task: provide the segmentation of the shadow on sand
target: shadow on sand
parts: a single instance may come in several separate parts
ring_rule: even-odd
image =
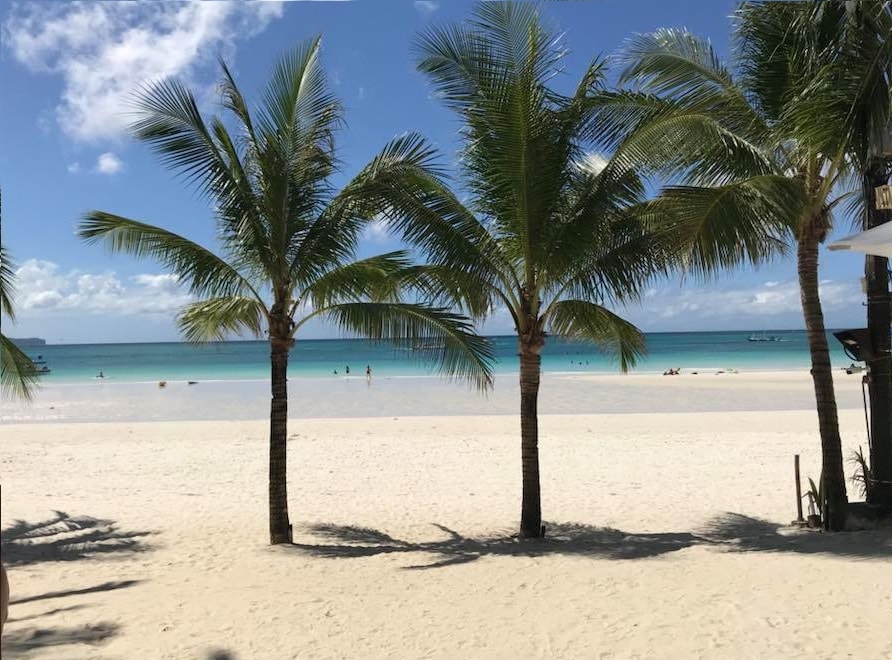
[[[431,556],[431,561],[403,567],[407,569],[429,569],[472,562],[484,556],[521,556],[572,555],[603,559],[638,559],[654,557],[696,546],[707,546],[727,551],[750,552],[791,552],[807,554],[821,553],[856,558],[879,558],[892,556],[892,531],[831,534],[792,530],[772,522],[732,513],[725,513],[709,521],[702,529],[695,532],[661,533],[629,533],[614,529],[567,523],[548,523],[548,538],[524,541],[510,536],[470,538],[439,524],[433,525],[448,536],[444,539],[422,542],[403,541],[375,529],[327,524],[310,525],[305,528],[311,535],[324,539],[327,543],[294,543],[291,547],[301,552],[324,558],[359,558],[391,553],[416,553]]]
[[[8,653],[10,657],[23,656],[33,651],[50,649],[75,644],[83,644],[96,645],[117,634],[119,628],[116,624],[107,622],[81,626],[46,628],[27,628],[5,631],[3,637],[3,646],[4,658]],[[64,655],[58,655],[54,657],[64,657]]]
[[[73,517],[58,510],[51,519],[37,522],[18,521],[0,532],[0,551],[4,564],[10,567],[32,566],[43,562],[88,560],[103,557],[128,555],[153,549],[143,540],[152,532],[127,532],[119,530],[115,522],[89,517]],[[17,596],[22,587],[10,576],[12,598],[10,602],[12,615],[8,622],[11,626],[4,630],[3,643],[4,657],[25,656],[32,652],[51,649],[55,657],[66,657],[59,647],[82,644],[99,645],[120,632],[119,624],[112,622],[93,622],[77,626],[17,626],[20,622],[31,621],[86,608],[84,603],[50,609],[39,614],[17,616],[19,606],[26,603],[111,591],[138,585],[142,580],[119,580],[105,582],[94,586],[59,590],[30,596]]]
[[[118,529],[115,522],[91,517],[73,517],[64,512],[56,511],[52,519],[36,522],[18,521],[0,532],[0,552],[7,566],[30,565],[46,561],[68,561],[85,559],[101,555],[135,553],[152,549],[143,540],[152,532],[125,532]]]

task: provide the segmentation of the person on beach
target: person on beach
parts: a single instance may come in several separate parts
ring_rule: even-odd
[[[348,376],[350,372],[350,368],[349,365],[346,365],[345,368],[345,372]]]
[[[367,365],[366,372],[366,378],[369,383],[371,380],[371,370],[370,365]]]

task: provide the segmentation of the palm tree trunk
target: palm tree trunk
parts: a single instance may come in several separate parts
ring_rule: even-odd
[[[865,271],[867,286],[867,323],[873,352],[877,359],[869,363],[870,437],[870,464],[871,476],[878,482],[872,485],[868,493],[870,502],[886,506],[892,506],[892,356],[890,352],[890,324],[892,320],[892,305],[890,301],[888,260],[883,257],[868,255],[865,260]],[[864,188],[866,204],[865,230],[886,223],[892,213],[876,208],[875,187],[885,184],[887,179],[884,163],[876,159],[864,178]]]
[[[522,504],[520,534],[521,538],[536,538],[542,536],[538,446],[538,415],[537,408],[541,366],[541,346],[533,346],[521,340],[520,345],[521,441],[522,473]]]
[[[288,513],[287,482],[287,364],[291,341],[273,336],[271,332],[270,340],[271,380],[270,443],[269,476],[269,512],[270,544],[292,543],[291,529]]]
[[[825,524],[833,531],[843,530],[847,515],[847,498],[837,411],[829,351],[818,287],[818,221],[813,221],[812,226],[805,231],[798,244],[798,270],[801,299],[812,364],[811,373],[814,385],[822,452],[822,489],[829,512]]]

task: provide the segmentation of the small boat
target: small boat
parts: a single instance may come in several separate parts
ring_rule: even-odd
[[[760,335],[752,334],[748,339],[749,342],[776,342],[781,341],[780,337],[773,335],[766,335],[764,332]]]
[[[41,355],[38,355],[37,359],[32,361],[32,363],[34,366],[37,374],[46,374],[51,372],[51,370],[48,366],[46,362]]]

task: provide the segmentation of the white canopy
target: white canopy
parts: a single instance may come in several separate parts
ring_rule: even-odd
[[[874,255],[892,258],[892,221],[858,234],[853,235],[832,243],[828,246],[830,250],[852,250]]]

